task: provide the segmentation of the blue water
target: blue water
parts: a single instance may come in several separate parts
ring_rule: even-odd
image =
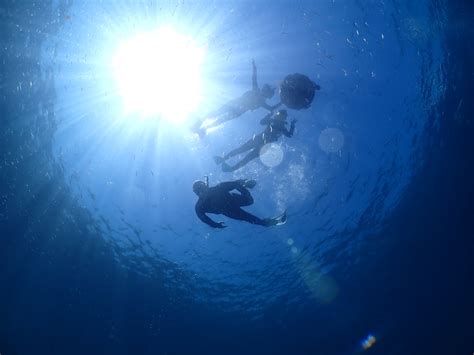
[[[279,354],[468,354],[474,351],[472,204],[473,107],[471,103],[473,50],[472,4],[443,1],[326,1],[274,2],[221,1],[170,2],[9,1],[0,4],[1,47],[0,144],[0,354]],[[235,148],[261,129],[258,123],[266,112],[258,110],[227,123],[201,140],[184,125],[178,127],[156,116],[145,121],[135,114],[125,114],[113,86],[109,57],[122,38],[169,23],[207,47],[202,72],[207,81],[202,102],[190,118],[214,109],[250,88],[252,58],[258,65],[259,82],[277,85],[288,73],[305,73],[322,87],[309,110],[289,111],[290,117],[298,120],[294,137],[280,140],[281,163],[268,165],[258,159],[232,174],[220,172],[211,157]],[[267,229],[226,219],[227,229],[216,231],[201,223],[194,214],[193,181],[209,175],[211,185],[227,180],[252,177],[258,181],[250,211],[264,218],[288,210],[287,225]],[[368,350],[363,347],[371,335],[376,341]]]

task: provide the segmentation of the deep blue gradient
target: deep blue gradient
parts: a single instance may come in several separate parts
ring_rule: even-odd
[[[0,6],[1,65],[0,138],[0,354],[349,354],[365,352],[360,343],[371,333],[378,339],[369,353],[390,354],[469,354],[474,351],[473,224],[473,87],[473,4],[443,1],[293,2],[155,2],[136,4],[125,2],[5,1]],[[250,87],[250,60],[256,58],[261,83],[277,84],[287,74],[302,71],[323,87],[309,111],[290,111],[290,117],[299,119],[294,138],[282,140],[283,163],[271,168],[256,160],[234,174],[221,173],[210,157],[235,147],[257,130],[263,111],[252,112],[199,141],[185,126],[178,130],[158,117],[144,123],[132,115],[124,116],[114,91],[106,60],[115,43],[124,33],[149,29],[167,21],[188,31],[208,47],[208,56],[204,66],[207,93],[199,111],[206,112]],[[209,174],[212,184],[232,178],[251,177],[258,181],[250,211],[265,217],[288,209],[288,224],[269,230],[228,220],[228,229],[215,231],[200,223],[194,214],[193,181]],[[343,143],[335,149],[330,142],[343,136]]]

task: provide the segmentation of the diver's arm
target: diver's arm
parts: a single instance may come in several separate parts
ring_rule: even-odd
[[[272,118],[271,118],[272,116],[272,112],[271,112],[265,116],[265,117],[261,119],[260,124],[263,125],[267,125],[271,122]]]
[[[196,203],[195,210],[196,214],[201,221],[214,228],[225,228],[225,226],[222,222],[218,222],[220,223],[214,221],[209,217],[207,216],[198,203],[197,205]]]
[[[285,126],[282,129],[283,134],[287,137],[291,138],[293,136],[295,127],[295,124],[297,120],[292,120],[291,123],[289,132]]]
[[[261,106],[263,108],[269,111],[273,111],[274,107],[270,105],[269,105],[264,101]]]
[[[254,59],[253,61],[252,59],[252,89],[255,90],[259,90],[257,80],[257,70]]]
[[[234,190],[238,190],[242,188],[242,185],[245,180],[235,180],[237,181],[232,181],[224,182],[219,184],[214,188],[217,188],[222,191],[228,192]]]
[[[271,111],[273,111],[277,108],[282,105],[282,102],[281,101],[279,102],[275,105],[269,107],[271,107]]]

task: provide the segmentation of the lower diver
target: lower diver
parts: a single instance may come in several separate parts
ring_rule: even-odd
[[[207,213],[216,214],[222,214],[230,218],[266,227],[284,224],[287,218],[286,212],[277,217],[262,219],[245,211],[241,207],[252,205],[254,201],[248,189],[256,186],[256,180],[241,180],[222,182],[213,187],[209,187],[208,181],[196,181],[193,185],[193,190],[199,198],[195,206],[195,211],[199,219],[203,222],[214,228],[226,228],[227,226],[222,222],[216,222],[206,215]],[[237,189],[238,193],[230,192]]]

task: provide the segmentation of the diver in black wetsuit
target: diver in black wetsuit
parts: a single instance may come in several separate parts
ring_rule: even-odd
[[[227,226],[222,222],[215,222],[205,214],[207,213],[218,214],[222,214],[230,218],[247,222],[263,226],[272,226],[282,224],[286,222],[286,212],[282,215],[278,217],[272,218],[261,219],[245,211],[240,207],[252,205],[254,201],[248,189],[253,188],[256,184],[256,180],[238,180],[234,181],[224,182],[210,188],[207,183],[203,181],[196,181],[193,185],[193,190],[199,197],[195,207],[196,213],[200,220],[214,228],[224,228]],[[240,193],[230,192],[233,190],[236,190]]]
[[[273,106],[267,105],[266,100],[274,96],[275,89],[267,84],[263,85],[262,89],[259,88],[257,81],[257,69],[254,61],[252,60],[253,73],[252,78],[252,90],[247,91],[240,97],[229,102],[217,110],[211,113],[203,120],[198,122],[194,125],[193,130],[201,136],[205,136],[207,129],[216,127],[229,120],[235,119],[250,110],[254,110],[260,108],[264,108],[272,112],[276,108],[282,104],[280,103]],[[215,119],[214,121],[203,126],[205,119]]]
[[[263,125],[267,125],[266,129],[263,132],[249,140],[240,147],[224,155],[223,157],[215,156],[214,159],[217,164],[222,164],[222,170],[225,172],[229,172],[237,170],[259,156],[261,148],[266,144],[276,142],[282,134],[289,138],[293,136],[296,120],[292,120],[289,131],[286,126],[287,110],[280,110],[272,117],[271,113],[264,117],[260,122]],[[250,150],[250,152],[239,162],[232,166],[229,165],[224,161],[232,157]]]

